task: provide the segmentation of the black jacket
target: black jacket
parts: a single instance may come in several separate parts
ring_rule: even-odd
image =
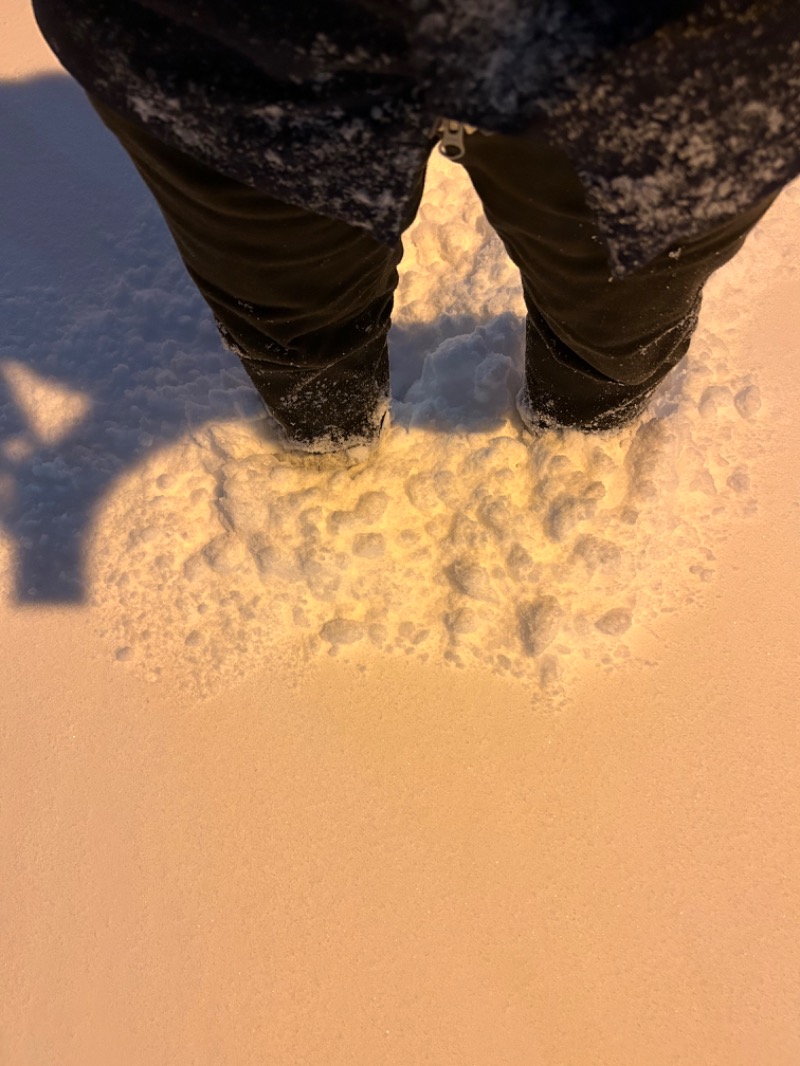
[[[623,275],[675,243],[741,212],[800,173],[800,2],[794,0],[533,0],[153,0],[33,0],[39,26],[61,61],[85,88],[171,144],[238,180],[261,188],[278,198],[365,228],[389,244],[399,236],[415,176],[431,149],[431,131],[440,115],[510,135],[536,131],[567,151],[581,175],[616,274]]]

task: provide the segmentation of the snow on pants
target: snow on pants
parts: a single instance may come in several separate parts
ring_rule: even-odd
[[[95,110],[124,146],[158,203],[192,279],[211,308],[225,342],[238,356],[267,406],[292,439],[309,445],[321,439],[333,444],[376,436],[389,389],[387,337],[402,245],[388,248],[363,230],[287,204],[227,178],[163,143],[94,99]],[[686,353],[697,319],[703,286],[709,276],[733,256],[775,197],[769,197],[735,218],[660,255],[642,269],[622,279],[611,278],[604,248],[573,165],[562,152],[536,136],[512,137],[477,132],[466,136],[461,164],[466,168],[487,215],[521,274],[527,308],[525,409],[534,422],[602,430],[626,423],[643,409],[656,386]],[[420,172],[407,225],[413,222],[423,191],[424,169]]]

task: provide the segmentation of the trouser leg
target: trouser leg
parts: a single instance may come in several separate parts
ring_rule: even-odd
[[[287,204],[227,178],[166,145],[93,98],[92,104],[129,154],[160,207],[188,271],[213,312],[224,341],[238,356],[267,406],[297,444],[323,449],[376,438],[389,396],[387,337],[402,246],[385,247],[364,231]],[[409,224],[422,194],[424,171],[419,177],[416,203]]]
[[[776,197],[769,197],[741,215],[662,254],[644,268],[622,279],[611,278],[605,250],[577,174],[567,156],[538,137],[509,137],[476,133],[466,138],[466,155],[462,159],[489,219],[521,272],[528,315],[526,330],[526,383],[521,402],[533,423],[608,430],[631,420],[643,409],[657,385],[686,353],[697,321],[703,286],[708,278],[740,249],[748,232]]]

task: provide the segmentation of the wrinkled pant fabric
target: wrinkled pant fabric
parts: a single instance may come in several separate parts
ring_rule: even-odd
[[[320,451],[375,440],[389,399],[388,333],[403,244],[388,248],[360,229],[289,205],[227,178],[166,145],[93,98],[94,108],[128,153],[160,207],[188,271],[214,315],[226,345],[237,354],[266,405],[294,443]],[[529,428],[563,426],[591,430],[613,429],[634,419],[644,408],[657,385],[685,354],[696,326],[704,282],[740,249],[748,233],[775,199],[773,195],[716,229],[674,248],[624,279],[611,278],[604,247],[575,168],[565,155],[534,134],[513,137],[475,132],[466,136],[463,164],[491,222],[521,274],[526,307],[526,379],[519,406]],[[422,196],[425,172],[421,170],[406,227],[412,223]]]

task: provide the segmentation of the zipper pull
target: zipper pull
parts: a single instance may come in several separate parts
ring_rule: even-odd
[[[447,119],[442,119],[438,131],[440,137],[439,152],[452,161],[457,161],[463,157],[465,153],[464,136],[465,128],[463,123]]]

